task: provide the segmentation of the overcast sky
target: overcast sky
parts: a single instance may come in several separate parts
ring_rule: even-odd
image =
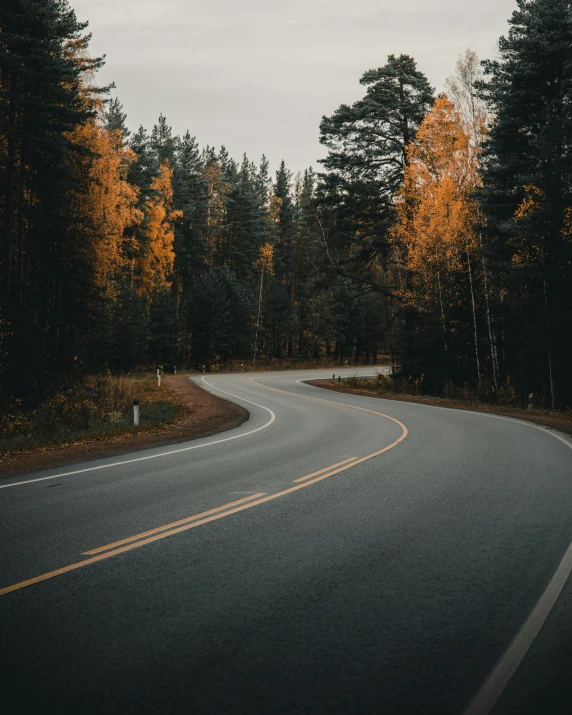
[[[482,58],[494,56],[498,37],[506,33],[508,19],[517,3],[513,0],[69,0],[80,20],[90,20],[92,54],[107,54],[107,65],[98,77],[101,84],[114,81],[132,130],[142,124],[150,129],[161,111],[177,134],[189,129],[201,145],[225,146],[239,160],[244,152],[256,163],[265,152],[274,170],[282,158],[295,173],[310,165],[318,169],[317,160],[325,154],[318,141],[321,116],[331,114],[342,103],[351,103],[364,95],[359,80],[364,71],[384,65],[388,54],[410,53],[437,91],[442,91],[445,78],[452,72],[456,59],[470,45]]]

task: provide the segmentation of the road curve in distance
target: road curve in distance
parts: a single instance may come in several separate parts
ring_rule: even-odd
[[[512,419],[320,390],[304,382],[333,372],[294,372],[204,376],[197,383],[248,408],[250,421],[227,433],[191,442],[4,480],[0,492],[0,622],[5,698],[17,697],[23,713],[48,703],[86,713],[459,713],[466,712],[549,587],[572,540],[572,451],[566,439]],[[558,683],[551,682],[552,696],[534,668],[534,648],[548,649],[557,636],[550,613],[570,617],[562,602],[570,586],[566,578],[563,590],[509,682],[480,713],[525,712],[526,702],[551,703],[549,712],[558,712]],[[562,648],[552,672],[565,672]],[[335,371],[342,374],[372,374],[372,369]]]

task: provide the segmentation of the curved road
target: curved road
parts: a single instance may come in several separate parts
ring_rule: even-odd
[[[201,386],[247,407],[252,417],[241,427],[214,437],[0,481],[0,619],[3,701],[19,704],[10,712],[28,713],[53,704],[65,713],[429,713],[450,714],[569,713],[572,605],[572,448],[567,438],[523,422],[476,413],[341,394],[312,387],[303,381],[332,373],[300,372],[208,376]]]

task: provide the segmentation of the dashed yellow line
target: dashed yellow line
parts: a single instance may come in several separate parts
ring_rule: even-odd
[[[181,525],[201,518],[262,496],[264,496],[264,493],[258,493],[212,509],[201,513],[172,522],[168,524],[145,531],[135,535],[85,552],[83,555],[93,555],[116,548],[116,547],[174,528]]]
[[[323,473],[328,472],[333,469],[339,466],[352,462],[358,458],[356,457],[351,457],[338,463],[329,466],[305,476],[298,479],[294,480],[294,484],[295,483],[301,482]],[[347,468],[352,465],[348,464]]]
[[[388,419],[398,424],[402,430],[401,436],[387,447],[360,458],[351,457],[295,480],[296,485],[271,495],[260,493],[206,511],[126,538],[91,550],[85,553],[89,558],[0,589],[1,596],[93,564],[191,529],[217,520],[287,495],[316,483],[380,455],[395,447],[405,439],[408,433],[406,426],[398,420],[383,413],[368,409],[324,399],[302,395],[266,386],[250,378],[251,382],[264,388],[288,394],[292,396],[315,400],[346,408],[368,412]]]

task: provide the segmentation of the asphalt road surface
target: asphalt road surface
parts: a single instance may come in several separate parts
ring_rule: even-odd
[[[570,689],[572,666],[572,551],[572,450],[568,439],[533,425],[489,415],[334,393],[304,383],[323,374],[300,372],[206,376],[204,387],[246,406],[252,417],[241,427],[209,438],[0,481],[0,607],[2,712],[8,713],[293,713],[567,714],[572,711]]]

